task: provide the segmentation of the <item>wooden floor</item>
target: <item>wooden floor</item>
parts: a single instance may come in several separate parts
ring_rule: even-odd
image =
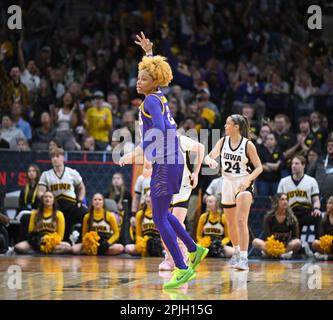
[[[207,259],[197,268],[197,278],[180,289],[167,292],[162,291],[162,283],[171,277],[171,273],[157,271],[160,258],[95,257],[81,256],[19,256],[0,256],[0,299],[65,299],[83,300],[106,299],[136,300],[141,299],[185,300],[265,299],[326,299],[333,300],[333,262],[315,263],[303,261],[284,262],[255,260],[250,262],[250,272],[234,271],[228,268],[225,260]],[[9,289],[10,286],[20,286],[17,270],[22,270],[21,289]]]

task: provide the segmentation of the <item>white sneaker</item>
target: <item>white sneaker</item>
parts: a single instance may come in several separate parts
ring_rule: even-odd
[[[262,258],[263,257],[267,257],[267,256],[266,252],[262,250],[261,253]]]
[[[14,255],[15,253],[14,247],[8,247],[8,249],[5,254],[6,255]]]
[[[71,234],[69,238],[73,246],[76,244],[79,238],[80,234],[77,230],[74,230]]]
[[[281,259],[286,260],[292,259],[291,258],[293,254],[293,251],[289,251],[289,252],[284,253],[281,255]]]
[[[164,260],[160,263],[159,268],[160,271],[173,271],[175,267],[174,261],[173,261],[172,257],[168,254],[166,254]]]
[[[237,268],[239,270],[249,270],[248,262],[248,258],[240,257],[239,261],[235,268]]]
[[[237,264],[238,265],[240,258],[240,254],[238,253],[234,253],[230,259],[228,263],[231,268],[236,268]]]
[[[314,255],[317,260],[321,260],[326,261],[328,260],[328,255],[326,254],[322,254],[318,252],[314,252],[316,253]]]

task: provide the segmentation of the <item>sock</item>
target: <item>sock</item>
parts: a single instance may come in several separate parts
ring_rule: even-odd
[[[181,232],[186,232],[182,227],[176,217],[173,218],[177,220],[179,225],[175,227],[180,230],[175,230],[175,228],[169,220],[169,215],[171,215],[168,211],[172,196],[171,194],[170,196],[152,197],[152,206],[153,220],[161,236],[173,259],[177,268],[182,269],[187,269],[187,266],[184,262],[183,256],[179,247],[177,240],[177,231],[183,230]],[[176,224],[173,220],[172,223]]]
[[[242,258],[246,258],[247,260],[248,252],[246,251],[240,251],[240,257]]]
[[[240,252],[240,247],[241,246],[237,245],[235,247],[234,245],[235,254],[239,254]]]

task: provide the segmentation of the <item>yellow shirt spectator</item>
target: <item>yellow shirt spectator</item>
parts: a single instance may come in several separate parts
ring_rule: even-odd
[[[99,108],[95,107],[91,107],[86,114],[86,123],[88,134],[96,140],[102,141],[108,143],[109,141],[109,131],[112,126],[112,115],[111,110],[105,107]]]

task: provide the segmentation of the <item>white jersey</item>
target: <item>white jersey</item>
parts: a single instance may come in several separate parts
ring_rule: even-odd
[[[289,204],[291,208],[301,207],[312,208],[312,196],[319,196],[319,189],[317,181],[312,177],[305,174],[298,182],[293,179],[291,175],[284,178],[280,181],[277,192],[280,193],[286,193],[288,198]]]
[[[145,177],[142,175],[140,175],[137,179],[135,185],[135,193],[139,194],[140,196],[140,204],[144,204],[145,197],[146,193],[150,190],[150,186],[151,178],[149,177]]]
[[[230,137],[226,136],[224,139],[221,152],[222,177],[230,179],[243,177],[249,175],[251,171],[249,159],[247,155],[247,144],[249,140],[243,136],[238,146],[234,149],[232,149],[231,144]]]
[[[192,139],[186,136],[182,135],[180,137],[179,135],[179,140],[180,150],[183,156],[184,162],[184,166],[182,180],[182,186],[190,187],[191,185],[191,175],[192,173],[190,167],[190,151],[192,147],[193,141]]]
[[[62,198],[72,201],[76,201],[75,187],[79,185],[82,181],[82,177],[80,175],[77,170],[70,168],[65,166],[63,174],[59,176],[55,173],[54,168],[43,172],[41,176],[38,184],[46,186],[48,190],[52,192],[53,194],[58,200]]]
[[[190,167],[191,167],[190,160],[190,151],[192,147],[193,143],[193,140],[187,136],[181,135],[182,136],[178,136],[179,140],[179,144],[181,153],[183,155],[184,163],[182,179],[181,185],[180,189],[178,193],[173,195],[172,204],[173,205],[174,205],[188,201],[190,197],[192,190],[192,186],[191,175],[192,173]]]
[[[221,175],[221,177],[214,179],[213,179],[209,185],[206,190],[206,194],[210,195],[214,195],[218,197],[221,197],[222,192],[223,180],[224,179]]]

